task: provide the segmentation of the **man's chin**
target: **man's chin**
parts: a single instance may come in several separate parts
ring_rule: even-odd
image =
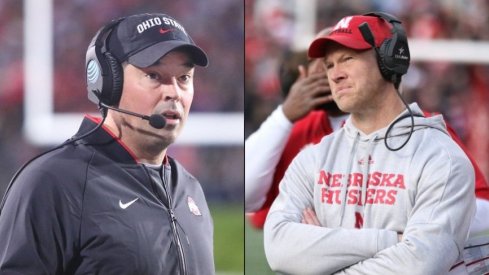
[[[150,126],[146,127],[145,128],[138,131],[140,135],[153,138],[156,140],[162,140],[174,142],[179,134],[180,130],[174,128],[169,125],[168,125],[161,129],[154,128]]]
[[[177,136],[173,133],[171,133],[165,132],[164,134],[158,133],[160,134],[154,133],[150,135],[147,135],[145,139],[147,144],[152,147],[153,147],[153,150],[158,151],[163,150],[165,149],[176,141]]]

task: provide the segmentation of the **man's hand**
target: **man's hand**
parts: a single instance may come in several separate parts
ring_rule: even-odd
[[[313,109],[323,104],[333,101],[333,99],[327,78],[325,72],[313,72],[308,75],[304,66],[300,65],[299,68],[299,76],[291,88],[286,99],[283,104],[283,111],[285,115],[292,123],[307,115]]]
[[[313,225],[321,226],[321,225],[313,209],[309,208],[307,208],[303,210],[303,218],[301,222],[301,223]]]

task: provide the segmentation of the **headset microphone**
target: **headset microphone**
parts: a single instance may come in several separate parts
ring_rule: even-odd
[[[164,128],[166,124],[166,120],[163,115],[158,114],[154,114],[150,116],[140,114],[125,110],[110,106],[101,102],[99,103],[101,107],[109,109],[126,114],[141,118],[141,119],[145,120],[149,121],[148,122],[153,128],[160,129]]]
[[[166,123],[166,120],[162,115],[158,114],[154,114],[149,117],[149,124],[153,127],[157,129],[161,129],[165,127]]]
[[[367,43],[371,45],[371,47],[376,49],[375,42],[373,35],[367,22],[365,22],[359,25],[359,29],[364,39]]]

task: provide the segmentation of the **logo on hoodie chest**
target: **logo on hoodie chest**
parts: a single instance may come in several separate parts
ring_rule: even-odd
[[[367,163],[366,158],[365,156],[363,159],[362,157],[359,161],[358,159],[358,163],[359,165],[363,165]],[[368,158],[368,164],[371,165],[375,163],[374,160],[373,160],[371,155],[369,155]]]
[[[345,203],[351,205],[379,204],[392,205],[396,202],[398,191],[406,189],[405,182],[405,178],[403,174],[385,173],[376,171],[368,174],[365,180],[363,173],[353,173],[349,174],[331,173],[321,169],[317,178],[317,184],[321,185],[320,190],[320,197],[321,203],[330,204],[341,204]],[[342,198],[341,189],[346,189],[346,195]],[[362,189],[367,193],[364,197],[362,194]],[[365,196],[365,201],[362,200]]]

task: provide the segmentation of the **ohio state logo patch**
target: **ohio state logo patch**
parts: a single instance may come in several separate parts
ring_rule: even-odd
[[[201,216],[202,215],[198,207],[193,199],[189,196],[188,196],[187,200],[189,209],[191,213],[197,216]]]

